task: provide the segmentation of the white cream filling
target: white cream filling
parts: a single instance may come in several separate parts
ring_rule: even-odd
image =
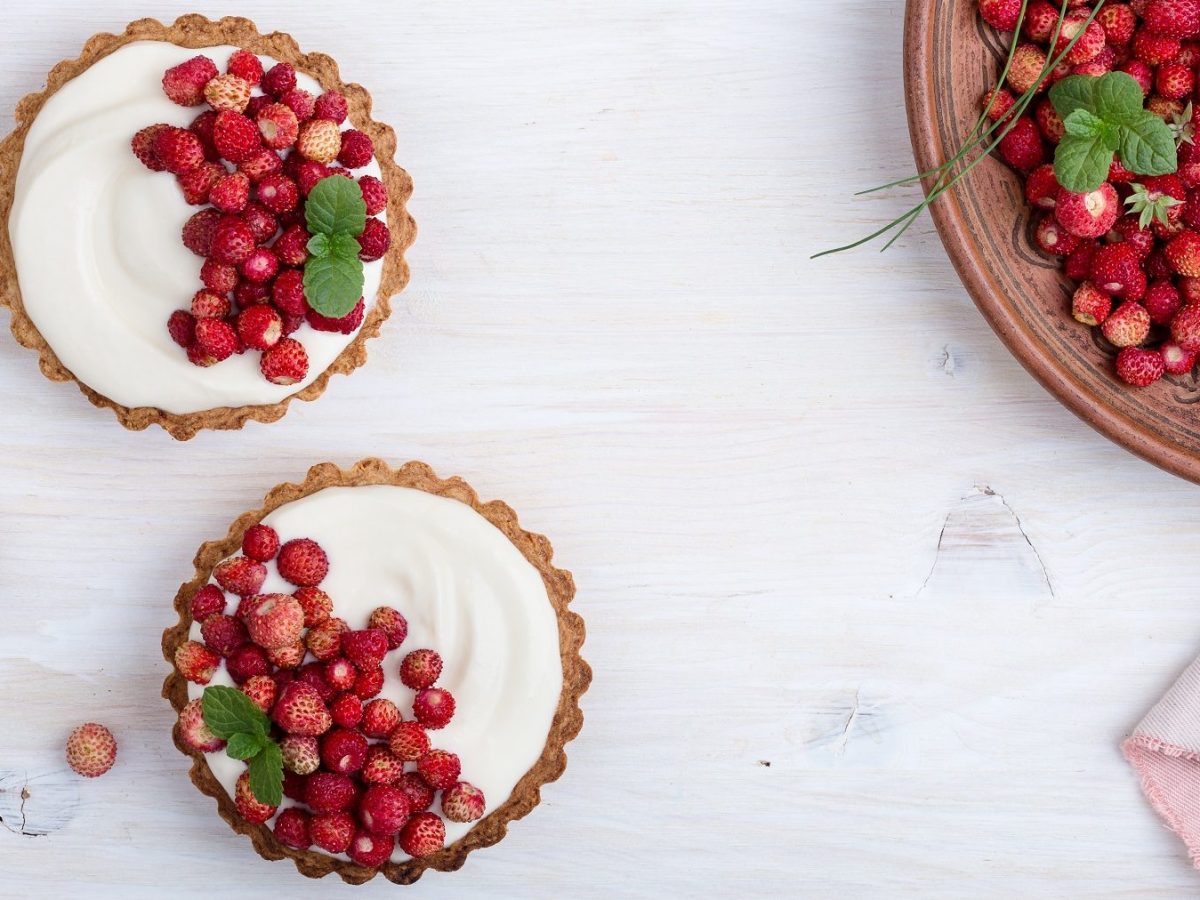
[[[317,379],[355,336],[318,332],[304,325],[294,336],[304,344],[311,364],[306,378],[297,385],[281,386],[265,381],[258,369],[260,353],[247,351],[206,369],[192,365],[166,332],[170,312],[188,306],[200,283],[201,260],[182,245],[181,226],[200,208],[187,205],[173,175],[147,170],[130,151],[130,139],[141,128],[160,122],[186,127],[204,109],[179,107],[165,96],[160,81],[166,69],[198,54],[208,55],[222,71],[234,46],[187,49],[163,42],[145,41],[125,45],[66,84],[47,101],[29,130],[19,167],[9,228],[25,311],[65,366],[81,381],[113,401],[129,407],[150,406],[181,415],[220,407],[275,404]],[[383,261],[365,263],[364,296],[372,303],[379,290]],[[318,95],[322,91],[314,79],[297,72],[298,85]],[[354,173],[380,175],[376,160]],[[261,56],[266,68],[275,61]]]
[[[463,778],[483,790],[486,801],[485,815],[502,805],[543,752],[563,685],[556,616],[539,573],[498,529],[463,503],[412,489],[390,486],[328,488],[279,508],[263,520],[277,530],[282,541],[307,536],[319,542],[330,558],[330,572],[321,586],[333,599],[334,613],[355,629],[365,627],[370,612],[381,604],[395,607],[406,617],[409,629],[405,642],[385,658],[385,684],[380,696],[393,700],[409,719],[414,692],[401,684],[397,669],[407,651],[431,647],[443,657],[445,667],[438,683],[456,698],[456,713],[447,728],[429,732],[433,745],[460,755]],[[210,768],[231,797],[245,764],[219,752],[206,754]],[[271,564],[263,592],[293,591]],[[467,834],[474,824],[446,822],[447,845]],[[232,684],[223,663],[211,683]],[[200,697],[204,687],[189,683],[189,697]],[[192,625],[192,638],[200,640],[199,625]],[[407,858],[397,847],[392,859]],[[230,613],[238,600],[230,596]],[[285,797],[283,808],[294,803]]]

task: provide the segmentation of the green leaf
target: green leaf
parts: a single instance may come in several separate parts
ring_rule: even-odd
[[[207,687],[203,692],[202,703],[202,713],[205,723],[220,738],[228,740],[238,734],[260,735],[264,736],[269,733],[270,723],[266,715],[241,691],[232,687],[215,685]]]
[[[311,256],[319,258],[328,255],[330,251],[330,235],[318,232],[311,237],[307,243],[306,248]]]
[[[354,180],[338,175],[325,177],[317,182],[308,195],[305,207],[307,227],[310,233],[359,235],[365,226],[366,206],[360,186]]]
[[[270,740],[249,763],[249,784],[251,792],[257,800],[271,806],[278,806],[282,799],[283,764],[280,746]]]
[[[1107,146],[1103,135],[1088,137],[1078,137],[1067,135],[1061,140],[1055,153],[1054,170],[1060,185],[1070,191],[1081,194],[1096,189],[1106,180],[1114,152]]]
[[[1072,112],[1063,120],[1065,134],[1077,137],[1089,137],[1102,134],[1106,128],[1105,121],[1081,106]]]
[[[349,313],[363,294],[364,278],[363,263],[355,256],[351,258],[333,254],[318,258],[310,258],[305,265],[303,284],[309,306],[323,316],[339,318]]]
[[[257,734],[235,733],[228,739],[226,750],[227,755],[235,759],[248,759],[258,754],[269,740],[266,736]]]
[[[1144,110],[1140,116],[1132,117],[1121,125],[1119,155],[1124,166],[1137,174],[1158,175],[1176,172],[1177,166],[1177,157],[1174,137],[1165,122],[1150,112]]]
[[[1093,102],[1089,109],[1102,118],[1111,122],[1121,122],[1130,117],[1134,117],[1143,111],[1144,96],[1138,83],[1133,77],[1123,72],[1110,72],[1097,79],[1093,91]]]
[[[357,238],[351,235],[338,233],[329,237],[329,253],[334,256],[346,259],[356,259],[362,249]]]
[[[1064,121],[1077,109],[1093,110],[1094,89],[1099,79],[1089,76],[1073,75],[1056,82],[1050,89],[1049,96],[1056,111]]]

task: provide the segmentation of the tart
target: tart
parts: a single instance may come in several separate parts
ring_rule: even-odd
[[[52,68],[44,91],[26,96],[16,107],[17,128],[0,143],[0,303],[9,307],[15,339],[39,354],[41,370],[52,381],[74,381],[93,405],[110,408],[125,427],[138,431],[156,423],[178,439],[187,440],[203,429],[238,429],[250,420],[272,422],[284,415],[291,399],[315,400],[334,373],[348,374],[366,361],[365,342],[379,332],[394,296],[409,280],[403,253],[416,235],[405,205],[412,187],[408,174],[394,162],[395,134],[370,116],[371,98],[361,86],[342,82],[334,59],[304,52],[284,33],[261,34],[247,19],[187,15],[168,26],[148,18],[133,22],[120,34],[96,34],[78,56]],[[314,163],[320,176],[345,175],[374,210],[373,250],[360,233],[361,256],[346,252],[363,297],[351,316],[319,317],[308,277],[314,251],[305,241],[315,168],[308,166],[306,183],[298,173],[302,163]],[[170,73],[200,56],[217,75],[194,96],[180,97]],[[271,167],[246,160],[250,146],[214,140],[211,121],[216,115],[238,120]],[[228,258],[220,257],[211,238],[217,219],[251,222],[253,242],[247,250],[227,241]],[[259,117],[269,103],[301,137],[290,137]],[[287,272],[294,301],[287,307],[275,293],[275,283]],[[170,168],[158,129],[187,139],[170,147]],[[203,165],[187,157],[197,146],[191,134],[201,138]],[[334,142],[334,158],[318,147],[318,137]],[[294,86],[268,74],[294,71]],[[262,183],[266,177],[289,183],[286,191]],[[207,241],[197,241],[197,218],[203,219]],[[239,313],[259,307],[243,326]],[[288,252],[280,244],[293,225]],[[293,351],[271,353],[276,341]]]
[[[225,538],[201,545],[195,559],[195,576],[175,596],[179,622],[164,632],[163,652],[174,667],[162,691],[180,716],[173,735],[177,747],[192,758],[191,780],[217,802],[218,813],[266,859],[291,858],[301,873],[315,879],[334,872],[349,883],[362,883],[381,873],[394,883],[412,883],[427,869],[456,870],[472,850],[501,841],[509,824],[539,803],[541,786],[560,777],[566,766],[565,745],[583,726],[579,700],[591,681],[591,670],[580,656],[585,624],[568,606],[575,592],[571,574],[553,566],[550,541],[520,528],[514,511],[499,500],[483,503],[461,478],[441,479],[424,463],[411,462],[395,470],[379,459],[365,459],[345,471],[328,462],[314,466],[301,484],[282,484],[269,491],[262,507],[237,517]],[[252,779],[257,760],[235,760],[235,737],[220,728],[209,701],[234,694],[243,706],[248,695],[269,718],[269,733],[254,740],[279,743],[284,770],[281,802],[262,804]],[[408,796],[397,813],[376,808],[399,786]]]

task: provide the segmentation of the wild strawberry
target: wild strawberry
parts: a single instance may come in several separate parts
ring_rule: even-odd
[[[1120,348],[1138,345],[1144,342],[1148,336],[1150,325],[1149,315],[1139,303],[1132,301],[1126,301],[1116,308],[1102,324],[1101,329],[1104,336],[1110,343]]]
[[[270,249],[265,247],[258,247],[241,263],[240,270],[243,277],[249,281],[259,283],[265,283],[273,279],[278,271],[279,265],[278,259]]]
[[[249,679],[241,686],[241,690],[265,713],[269,713],[277,697],[278,690],[275,680],[268,675],[258,675]]]
[[[319,661],[308,663],[302,666],[297,674],[298,680],[312,687],[317,691],[323,702],[328,703],[334,699],[336,691],[326,680],[324,674],[324,667]]]
[[[381,258],[387,251],[390,245],[391,237],[390,232],[386,224],[377,218],[368,218],[363,231],[358,237],[360,248],[359,258],[366,262]]]
[[[1118,53],[1111,47],[1105,46],[1096,56],[1085,62],[1071,66],[1071,74],[1095,77],[1099,77],[1112,71],[1118,61]]]
[[[1193,351],[1186,351],[1179,344],[1171,339],[1162,343],[1159,348],[1164,364],[1164,369],[1167,374],[1178,375],[1185,375],[1190,373],[1195,367],[1197,359],[1197,353]]]
[[[280,743],[280,748],[284,766],[287,770],[300,775],[307,775],[316,771],[320,764],[319,745],[316,736],[288,734]]]
[[[153,152],[166,170],[176,175],[187,173],[201,166],[205,161],[203,146],[195,134],[185,129],[176,127],[168,127],[158,131],[154,138]]]
[[[1109,167],[1108,181],[1113,184],[1127,184],[1135,180],[1136,174],[1125,168],[1115,155]]]
[[[1044,162],[1045,152],[1039,130],[1033,120],[1027,116],[1022,116],[1016,120],[1006,134],[1001,138],[999,146],[1001,157],[1012,167],[1023,172],[1032,170]]]
[[[340,654],[342,634],[349,629],[344,621],[337,618],[329,618],[310,628],[305,638],[308,650],[318,660],[326,661],[332,659]]]
[[[218,75],[218,70],[214,62],[206,56],[199,55],[167,70],[163,75],[162,84],[165,93],[172,102],[182,106],[195,106],[204,101],[204,88],[210,80]]]
[[[285,846],[300,850],[306,850],[311,846],[312,842],[309,831],[310,814],[297,807],[290,807],[282,811],[273,824],[273,831],[277,840]]]
[[[399,710],[392,701],[385,699],[373,699],[363,709],[361,721],[361,730],[367,737],[378,738],[385,738],[401,723],[401,716]]]
[[[1065,52],[1064,61],[1073,65],[1090,61],[1104,49],[1106,37],[1103,27],[1093,20],[1089,22],[1090,12],[1085,10],[1068,13],[1062,22],[1053,51],[1056,56]],[[1074,43],[1070,50],[1066,49],[1073,39]]]
[[[275,345],[282,338],[282,321],[278,313],[268,305],[257,305],[244,309],[237,317],[237,328],[239,336],[244,344],[252,349],[265,350]]]
[[[200,166],[177,177],[177,182],[184,196],[186,202],[190,205],[202,205],[208,202],[213,188],[218,184],[225,173],[224,168],[218,164],[204,161]]]
[[[444,791],[441,802],[442,812],[447,820],[460,823],[473,822],[482,817],[486,805],[483,792],[469,783],[460,781]]]
[[[1134,247],[1128,242],[1122,241],[1100,246],[1092,257],[1090,280],[1107,293],[1126,299],[1139,299],[1143,296],[1146,286],[1146,277],[1141,268],[1141,259]]]
[[[336,159],[343,165],[351,169],[365,166],[373,159],[374,153],[372,140],[368,134],[351,128],[341,134],[341,146]]]
[[[247,558],[261,562],[265,562],[273,559],[279,549],[279,538],[277,532],[270,526],[259,523],[247,529],[243,536],[242,551]],[[248,341],[248,346],[255,346]]]
[[[1058,25],[1060,15],[1058,4],[1051,5],[1047,0],[1031,0],[1028,6],[1022,32],[1029,40],[1047,45]]]
[[[298,122],[304,121],[312,118],[315,110],[315,99],[311,93],[299,88],[293,88],[279,98],[279,102],[292,110]]]
[[[117,750],[117,744],[110,730],[104,726],[96,723],[86,723],[74,729],[68,737],[66,744],[66,758],[71,769],[81,776],[92,778],[105,774],[115,762]]]
[[[213,209],[202,209],[187,220],[182,229],[182,242],[190,250],[198,256],[207,257],[210,253],[218,221],[221,217],[219,212]]]
[[[1043,138],[1050,144],[1057,145],[1065,135],[1065,126],[1049,98],[1044,98],[1036,106],[1034,112],[1035,121]]]
[[[317,118],[328,119],[340,124],[345,121],[348,111],[348,104],[345,97],[341,93],[334,91],[328,91],[318,97],[315,102],[314,116]]]
[[[1052,213],[1048,212],[1039,218],[1034,230],[1034,241],[1043,252],[1063,256],[1068,255],[1078,247],[1081,239],[1070,233],[1058,222]]]
[[[258,111],[255,118],[264,145],[272,150],[280,150],[291,146],[296,141],[299,125],[296,115],[291,108],[281,103],[269,103]]]
[[[1095,240],[1084,240],[1077,249],[1070,254],[1064,263],[1064,271],[1069,279],[1076,281],[1086,280],[1090,271],[1091,260],[1098,246]]]
[[[1200,275],[1200,232],[1185,230],[1172,239],[1166,246],[1165,251],[1166,256],[1173,270],[1182,275],[1194,277]]]
[[[232,53],[227,63],[226,69],[229,73],[237,76],[251,85],[258,84],[263,74],[263,68],[261,62],[255,54],[245,49],[238,49]]]
[[[1182,276],[1175,279],[1175,285],[1184,303],[1200,303],[1200,278]]]
[[[343,728],[339,728],[328,733],[321,740],[321,758],[326,770],[346,775],[359,771],[365,760],[368,744],[366,738],[359,732]]]
[[[430,749],[430,741],[424,729],[417,721],[405,721],[398,724],[388,737],[389,748],[394,755],[403,761],[417,761],[426,755]]]
[[[222,264],[212,260],[206,260],[201,269],[201,281],[209,291],[222,296],[232,291],[236,286],[238,278],[237,270],[233,267]]]
[[[1167,35],[1153,32],[1144,28],[1135,33],[1131,46],[1134,57],[1149,66],[1156,66],[1171,60],[1177,55],[1180,49],[1180,42],[1177,38]]]
[[[344,655],[359,668],[364,670],[379,667],[389,648],[386,634],[376,628],[346,632],[342,637],[342,647]]]
[[[309,309],[303,286],[303,272],[297,269],[291,269],[281,272],[272,286],[272,299],[277,308],[284,313],[295,315],[303,315]]]
[[[1183,108],[1182,102],[1157,95],[1151,95],[1146,102],[1146,110],[1152,113],[1167,123],[1171,122],[1182,116]]]
[[[211,650],[197,641],[190,640],[181,644],[176,650],[174,657],[175,666],[179,672],[186,680],[203,685],[208,684],[220,661],[219,657]]]
[[[1159,95],[1171,100],[1177,100],[1189,96],[1194,89],[1195,81],[1193,70],[1185,66],[1175,63],[1167,63],[1159,67],[1156,74],[1155,88]]]
[[[328,711],[317,690],[307,683],[296,681],[286,686],[281,693],[272,711],[272,719],[289,734],[316,736],[325,733],[332,725],[332,720]]]
[[[1010,32],[1015,30],[1022,6],[1020,0],[979,0],[979,13],[985,22],[1000,31]]]
[[[358,812],[360,820],[367,830],[376,834],[391,835],[399,831],[409,817],[410,811],[407,795],[397,787],[384,784],[376,784],[367,788],[359,804]]]
[[[1103,323],[1110,313],[1112,305],[1112,301],[1110,295],[1099,289],[1090,282],[1085,281],[1076,288],[1072,300],[1072,314],[1074,319],[1084,325],[1095,326]]]
[[[261,81],[261,86],[264,92],[270,96],[277,98],[281,96],[294,88],[296,84],[295,70],[291,64],[284,62],[279,62],[263,74]]]
[[[305,802],[316,813],[329,813],[350,808],[358,794],[354,784],[346,775],[329,772],[316,772],[308,778],[305,791]]]
[[[1182,302],[1178,291],[1169,280],[1161,279],[1150,285],[1142,301],[1150,317],[1152,323],[1159,325],[1167,325],[1181,306]]]
[[[1116,371],[1119,378],[1126,383],[1136,387],[1146,387],[1161,378],[1166,370],[1162,356],[1158,351],[1144,349],[1137,347],[1125,347],[1118,354],[1116,360]]]
[[[178,729],[181,740],[188,748],[197,752],[215,752],[224,748],[226,742],[215,735],[203,719],[202,700],[198,697],[188,702],[180,712]]]
[[[284,336],[289,336],[299,330],[300,327],[305,324],[305,317],[301,315],[296,315],[288,313],[283,313],[283,332]]]
[[[354,664],[344,657],[339,657],[325,662],[325,677],[328,684],[338,691],[348,691],[352,690],[358,671]]]
[[[329,853],[342,853],[347,851],[353,839],[355,828],[353,818],[346,812],[339,810],[312,817],[310,824],[310,835],[314,844]]]
[[[245,619],[250,636],[256,643],[268,650],[292,645],[299,641],[304,627],[304,613],[298,601],[289,594],[267,594],[257,597],[248,610]]]
[[[226,660],[226,667],[233,681],[240,685],[256,675],[269,674],[271,669],[271,665],[266,653],[262,648],[252,643],[248,643],[234,651]]]
[[[1138,84],[1144,96],[1148,94],[1153,86],[1154,76],[1153,69],[1145,63],[1138,59],[1131,59],[1119,65],[1118,70],[1130,75]]]
[[[235,617],[221,614],[208,617],[201,625],[201,633],[206,646],[221,657],[227,657],[248,641],[246,628],[242,621]]]
[[[1023,95],[1037,84],[1042,75],[1047,60],[1046,53],[1039,47],[1033,44],[1025,43],[1019,45],[1013,53],[1007,77],[1007,83],[1015,95]],[[1044,90],[1044,86],[1038,90]]]
[[[1155,239],[1153,233],[1148,229],[1141,227],[1137,216],[1128,215],[1118,219],[1108,237],[1110,241],[1127,243],[1134,251],[1140,259],[1144,260],[1155,247]]]
[[[270,289],[268,285],[251,281],[247,279],[241,279],[234,292],[234,298],[238,307],[244,309],[254,306],[264,305],[269,301]]]
[[[311,236],[301,225],[293,225],[284,231],[275,242],[272,248],[283,264],[296,267],[303,266],[308,259],[307,243]],[[307,308],[307,304],[304,300],[304,308]],[[302,294],[302,283],[300,289]]]
[[[322,119],[311,119],[302,123],[299,129],[296,148],[305,159],[327,164],[337,158],[341,145],[341,134],[337,124],[330,120]]]
[[[407,636],[408,626],[406,619],[399,611],[391,607],[381,606],[373,610],[368,619],[367,628],[382,631],[386,636],[388,649],[396,649],[401,645]]]
[[[258,200],[268,209],[278,214],[286,213],[296,208],[299,201],[299,190],[294,181],[282,174],[271,174],[260,180],[255,189],[255,194]]]
[[[223,158],[235,164],[241,163],[256,155],[262,148],[261,135],[255,123],[244,115],[233,110],[223,110],[218,113],[213,126],[213,143]]]
[[[1061,189],[1056,199],[1055,215],[1059,222],[1069,232],[1079,237],[1092,238],[1099,237],[1112,228],[1120,212],[1120,201],[1114,188],[1109,183],[1103,183],[1098,189],[1085,193],[1076,193]]]
[[[197,319],[209,318],[222,319],[230,313],[230,305],[227,298],[207,290],[202,290],[194,293],[190,306],[191,314]]]
[[[300,538],[287,541],[280,549],[277,562],[279,574],[290,583],[301,587],[318,585],[325,577],[330,569],[327,555],[317,542],[308,538]],[[352,661],[358,662],[351,656]]]
[[[228,110],[243,112],[246,108],[251,96],[251,85],[243,79],[233,74],[223,74],[215,77],[209,81],[205,87],[205,97],[212,109],[218,112]]]
[[[182,310],[175,310],[168,319],[168,331],[173,341],[180,346],[186,349],[193,345],[195,337],[195,319],[190,312]]]
[[[1095,21],[1099,23],[1105,32],[1106,44],[1116,46],[1124,46],[1132,40],[1137,23],[1137,18],[1131,7],[1124,3],[1110,3],[1102,7],[1096,16]]]
[[[452,786],[458,779],[461,773],[461,767],[459,758],[456,754],[434,748],[419,759],[417,765],[417,771],[428,784],[435,789],[443,790]]]
[[[250,787],[248,770],[239,775],[235,789],[235,805],[239,814],[248,822],[256,825],[264,823],[274,815],[277,808],[261,802],[254,795]]]
[[[221,614],[226,610],[226,598],[219,588],[214,585],[206,584],[199,589],[193,596],[190,605],[191,616],[193,620],[201,623],[210,616]]]
[[[150,171],[159,172],[166,170],[166,165],[158,156],[154,148],[156,138],[162,132],[172,126],[160,123],[148,126],[138,131],[131,140],[131,147],[135,155]]]
[[[330,175],[329,168],[322,163],[304,159],[296,168],[294,176],[302,196],[307,197],[318,182]]]
[[[404,775],[404,762],[396,756],[383,744],[374,744],[369,747],[359,778],[366,784],[397,784]]]
[[[351,691],[347,691],[335,697],[330,703],[330,711],[334,724],[345,729],[353,729],[358,727],[361,722],[363,713],[363,701]]]
[[[1195,0],[1150,0],[1143,13],[1144,27],[1154,33],[1180,38],[1192,37],[1200,31],[1200,3]]]
[[[1045,164],[1032,171],[1027,178],[1025,185],[1025,194],[1027,202],[1040,209],[1051,210],[1055,207],[1059,187],[1052,164]],[[364,189],[364,199],[366,194]]]
[[[203,146],[206,160],[215,162],[220,158],[213,140],[213,130],[217,113],[210,109],[197,116],[188,127],[188,130],[197,136]]]
[[[380,179],[370,175],[365,175],[357,179],[367,208],[367,216],[375,216],[383,212],[387,206],[387,196],[386,187]]]
[[[249,198],[250,186],[249,178],[240,172],[221,174],[209,189],[208,200],[215,208],[228,213],[237,213],[244,209]]]
[[[354,693],[363,700],[368,700],[378,695],[382,689],[385,677],[381,667],[361,669],[355,682]]]
[[[311,628],[327,620],[332,612],[332,599],[326,593],[315,587],[300,587],[293,594],[304,610],[306,628]]]
[[[411,817],[401,830],[398,840],[400,848],[411,857],[417,858],[429,855],[442,849],[445,842],[445,826],[440,817],[430,812],[419,812]]]
[[[1200,352],[1200,303],[1188,303],[1183,306],[1171,321],[1170,325],[1171,337],[1185,352]]]
[[[225,215],[218,222],[213,237],[210,256],[220,263],[228,265],[240,265],[255,249],[254,237],[248,225],[238,217]]]
[[[370,868],[375,868],[386,862],[392,855],[395,844],[395,834],[379,834],[363,829],[357,829],[349,846],[346,851],[351,860],[358,865]]]
[[[282,165],[279,157],[274,151],[263,149],[254,153],[237,165],[238,171],[244,174],[255,184],[267,176],[281,171]]]
[[[270,238],[274,236],[279,227],[279,221],[272,212],[253,200],[248,202],[241,216],[242,219],[250,229],[256,244],[265,244]]]
[[[340,318],[331,318],[324,316],[309,307],[306,313],[306,321],[314,330],[323,332],[347,334],[351,334],[361,326],[365,315],[365,301],[361,298],[350,313]]]
[[[404,773],[396,784],[409,797],[410,809],[413,813],[421,812],[430,809],[434,800],[434,791],[416,771]]]
[[[399,670],[401,681],[407,686],[415,690],[431,687],[436,682],[442,671],[443,663],[439,654],[429,649],[418,649],[407,654],[402,661]]]
[[[307,651],[303,642],[298,640],[280,647],[272,648],[267,651],[268,657],[272,664],[281,669],[294,669],[302,663]]]
[[[438,688],[427,688],[418,692],[413,702],[413,712],[418,722],[427,729],[439,729],[445,727],[453,716],[455,709],[455,702],[453,697],[448,691]]]
[[[266,568],[259,562],[241,556],[228,559],[217,565],[213,574],[218,583],[225,590],[243,597],[255,594],[259,591],[266,577]]]

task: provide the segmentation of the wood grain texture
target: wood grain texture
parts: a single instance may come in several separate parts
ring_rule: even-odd
[[[1189,895],[1200,880],[1141,798],[1116,742],[1200,648],[1197,489],[1130,456],[1082,425],[1020,369],[969,301],[925,219],[895,250],[808,262],[809,252],[856,237],[913,204],[913,196],[845,197],[912,171],[901,89],[902,4],[891,0],[817,2],[345,3],[345,27],[299,5],[259,0],[253,18],[339,60],[344,75],[373,91],[376,115],[397,128],[400,162],[414,175],[412,279],[364,369],[277,423],[177,444],[160,432],[130,433],[37,373],[26,350],[0,339],[0,748],[0,815],[11,828],[12,786],[27,783],[44,837],[0,832],[3,896],[161,898],[211,897],[214,884],[233,896],[392,897],[405,888],[308,881],[252,853],[193,788],[171,739],[158,642],[197,545],[317,459],[420,458],[519,509],[523,526],[553,538],[557,562],[574,573],[595,676],[566,773],[505,839],[450,875],[430,874],[410,890],[423,897],[1116,897]],[[89,36],[143,15],[174,17],[183,5],[10,2],[0,108],[10,107]],[[108,722],[122,746],[111,774],[88,783],[65,780],[60,750],[70,727],[87,718]],[[246,12],[233,2],[210,2],[207,16]]]

